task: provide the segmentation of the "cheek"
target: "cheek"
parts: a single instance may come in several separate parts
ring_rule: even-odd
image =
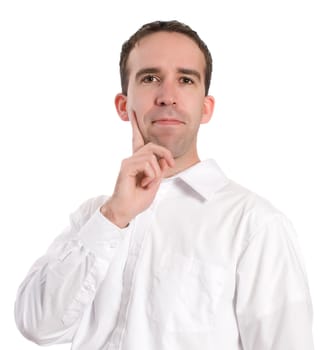
[[[150,109],[153,105],[151,96],[145,93],[144,94],[140,94],[136,92],[135,94],[132,94],[130,100],[129,98],[127,104],[127,108],[128,108],[142,115],[146,114]]]
[[[198,120],[202,117],[204,109],[202,104],[195,99],[195,97],[190,97],[192,98],[186,99],[186,103],[184,105],[185,110],[190,114],[196,119]]]

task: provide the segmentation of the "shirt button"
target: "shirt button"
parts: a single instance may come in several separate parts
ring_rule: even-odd
[[[109,248],[116,248],[118,245],[118,240],[112,240],[108,242],[107,245]]]
[[[94,287],[87,282],[84,284],[84,288],[88,291],[90,292],[94,291]]]

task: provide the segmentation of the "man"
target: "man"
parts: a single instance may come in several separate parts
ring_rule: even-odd
[[[214,107],[214,98],[208,95],[212,68],[211,56],[207,47],[195,32],[179,21],[149,23],[140,28],[122,47],[120,65],[122,92],[115,97],[115,105],[120,118],[131,123],[133,134],[133,154],[122,162],[114,192],[109,198],[103,196],[86,201],[71,217],[70,226],[51,246],[47,253],[35,263],[19,290],[16,303],[16,319],[18,327],[27,338],[41,345],[70,342],[74,350],[120,349],[127,350],[190,349],[251,350],[312,350],[313,346],[311,331],[312,311],[307,282],[293,229],[287,218],[267,201],[228,179],[213,160],[200,161],[197,151],[197,135],[200,124],[210,121]]]

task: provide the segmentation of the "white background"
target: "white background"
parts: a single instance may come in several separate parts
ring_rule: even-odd
[[[158,19],[178,19],[192,26],[207,43],[213,54],[214,72],[211,93],[217,100],[214,116],[210,124],[201,127],[199,147],[202,158],[214,157],[229,177],[267,198],[290,218],[297,229],[306,265],[314,307],[315,349],[321,349],[320,273],[321,261],[320,241],[321,229],[320,217],[321,179],[320,159],[321,81],[320,61],[321,17],[319,1],[307,0],[234,1],[226,0],[199,0],[192,2],[167,0],[157,1],[53,1],[11,1],[0,2],[0,140],[1,166],[0,177],[1,287],[0,310],[1,348],[6,343],[6,349],[38,349],[35,345],[23,338],[14,325],[13,312],[16,290],[33,261],[42,254],[53,239],[67,225],[69,213],[87,198],[112,191],[120,160],[131,153],[131,136],[129,123],[122,122],[115,113],[113,99],[120,90],[118,63],[121,44],[143,23]],[[51,349],[69,349],[68,344]]]

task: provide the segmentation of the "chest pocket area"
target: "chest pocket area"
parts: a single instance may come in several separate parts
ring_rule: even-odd
[[[226,271],[222,265],[210,264],[193,258],[189,258],[179,254],[174,254],[170,253],[163,256],[159,264],[158,268],[155,269],[149,297],[149,311],[151,319],[158,324],[159,327],[168,331],[183,331],[191,332],[212,330],[215,326],[215,312],[224,287]]]

